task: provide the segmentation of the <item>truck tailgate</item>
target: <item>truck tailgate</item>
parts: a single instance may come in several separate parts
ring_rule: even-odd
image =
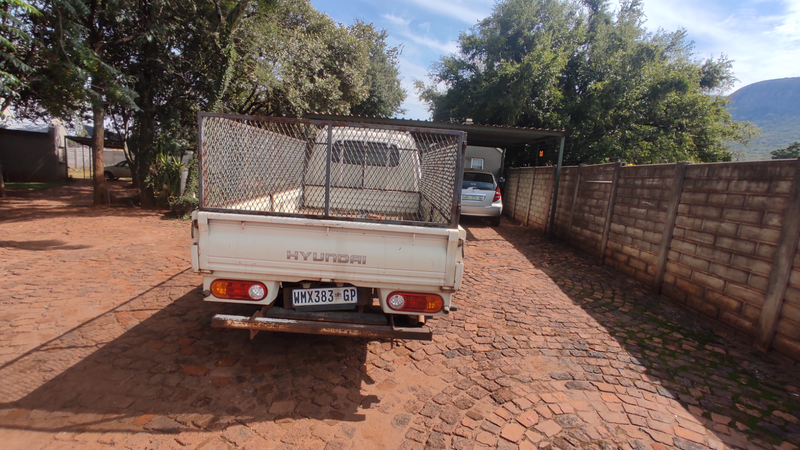
[[[308,281],[340,282],[372,287],[391,286],[459,288],[463,271],[462,261],[463,229],[457,229],[356,222],[349,221],[207,212],[199,211],[196,224],[199,236],[192,248],[194,270],[260,275],[285,282]]]

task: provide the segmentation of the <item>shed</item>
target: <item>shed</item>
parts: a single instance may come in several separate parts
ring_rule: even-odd
[[[63,127],[59,126],[51,126],[46,132],[5,129],[0,129],[0,163],[3,171],[2,176],[8,181],[18,181],[22,182],[35,181],[50,181],[63,180],[67,178],[67,166],[64,153],[62,148],[64,132]]]

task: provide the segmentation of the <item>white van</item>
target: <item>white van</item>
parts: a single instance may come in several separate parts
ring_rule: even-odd
[[[421,171],[419,151],[414,140],[408,132],[352,127],[336,127],[329,133],[332,149],[330,162],[327,158],[328,127],[318,133],[306,174],[305,183],[305,206],[323,208],[325,202],[326,167],[330,164],[330,208],[334,211],[345,211],[362,210],[374,213],[401,213],[412,214],[418,212]]]

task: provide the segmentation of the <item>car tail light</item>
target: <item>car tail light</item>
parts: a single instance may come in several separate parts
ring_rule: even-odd
[[[499,187],[497,187],[494,195],[493,202],[496,202],[501,200],[501,192]]]
[[[262,283],[258,282],[234,280],[216,280],[212,282],[210,289],[212,294],[217,298],[242,300],[259,301],[266,297],[267,291],[266,286]]]
[[[400,292],[394,292],[388,296],[387,303],[392,310],[425,313],[436,313],[442,310],[443,306],[443,300],[439,295],[431,294],[408,293]]]

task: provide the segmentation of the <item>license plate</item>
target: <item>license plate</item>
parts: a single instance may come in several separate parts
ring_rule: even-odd
[[[355,305],[358,303],[357,290],[355,287],[325,287],[327,288],[297,289],[292,291],[292,303],[294,307],[320,306],[337,305]]]
[[[481,201],[485,198],[484,197],[483,195],[462,195],[462,199],[464,200]]]

